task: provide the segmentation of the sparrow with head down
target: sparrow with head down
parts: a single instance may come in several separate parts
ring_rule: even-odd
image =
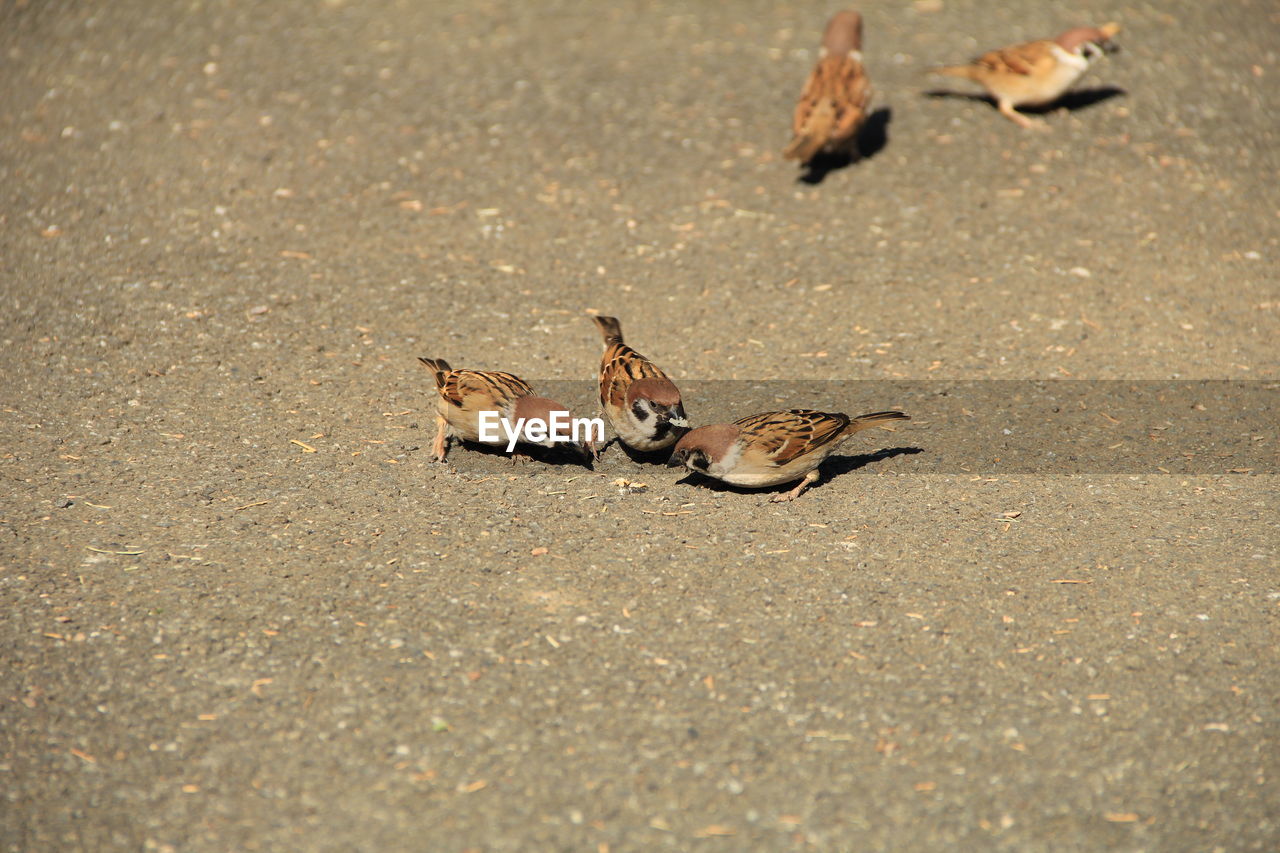
[[[1000,113],[1024,128],[1048,129],[1048,125],[1017,112],[1016,107],[1038,107],[1053,103],[1081,78],[1095,60],[1105,53],[1117,51],[1111,40],[1120,30],[1119,24],[1109,23],[1099,27],[1079,27],[1068,30],[1053,39],[1039,40],[991,51],[964,65],[935,68],[932,73],[968,79],[982,85],[995,100]]]
[[[818,466],[848,438],[861,430],[910,418],[900,411],[883,411],[852,418],[844,414],[801,409],[792,409],[749,416],[727,424],[715,424],[694,429],[680,439],[668,464],[711,477],[733,485],[749,487],[766,487],[800,480],[793,489],[772,498],[775,502],[793,500],[819,478]]]
[[[481,412],[493,412],[513,426],[521,420],[539,419],[544,423],[552,423],[552,413],[568,413],[568,408],[553,400],[535,395],[531,386],[520,378],[505,372],[452,369],[445,360],[419,357],[419,361],[433,373],[437,394],[437,431],[432,448],[432,461],[444,462],[449,438],[480,443],[506,445],[508,441],[502,429],[497,430],[497,441],[486,441],[482,436],[480,422]],[[585,440],[567,445],[585,458],[592,459],[596,449],[588,436]],[[539,446],[550,447],[558,445],[548,435],[545,440],[532,442]],[[522,432],[520,442],[529,444],[528,437]]]
[[[592,316],[603,337],[604,348],[599,371],[599,388],[602,411],[619,440],[636,451],[651,452],[671,446],[689,427],[678,388],[660,368],[625,343],[619,321],[614,317]]]
[[[862,19],[858,12],[847,10],[836,13],[827,24],[818,61],[807,79],[793,114],[793,139],[783,152],[784,158],[807,163],[821,151],[832,152],[846,148],[855,142],[858,132],[865,121],[872,90],[862,63]]]

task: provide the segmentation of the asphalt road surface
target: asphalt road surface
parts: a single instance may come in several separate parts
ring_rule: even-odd
[[[806,173],[779,157],[829,7],[816,3],[564,2],[3,0],[0,4],[0,603],[0,849],[12,851],[431,850],[973,850],[1268,851],[1280,848],[1280,580],[1276,508],[1280,306],[1280,8],[1273,2],[1051,3],[932,0],[862,4],[876,111],[858,163]],[[550,456],[516,467],[501,453],[454,446],[445,465],[430,463],[433,393],[418,356],[517,373],[589,414],[600,341],[587,310],[620,316],[629,340],[681,382],[695,423],[795,405],[856,413],[901,407],[914,419],[893,432],[862,432],[795,503],[713,485],[611,449],[593,469]],[[1115,19],[1122,52],[1102,61],[1035,134],[924,72],[1001,45]]]

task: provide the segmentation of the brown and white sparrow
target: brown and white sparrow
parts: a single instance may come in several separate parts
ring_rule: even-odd
[[[818,466],[850,436],[861,430],[910,418],[906,414],[896,411],[877,412],[853,418],[841,413],[830,413],[801,409],[751,415],[728,424],[715,424],[694,429],[679,440],[668,466],[681,467],[738,486],[763,487],[801,480],[792,490],[771,499],[776,502],[793,500],[819,477]]]
[[[565,418],[555,418],[555,414],[567,414],[568,408],[548,398],[537,396],[527,382],[509,373],[452,368],[443,359],[418,358],[433,374],[438,395],[436,421],[437,431],[432,448],[432,461],[444,462],[450,437],[485,444],[513,447],[516,442],[548,447],[559,445],[548,436],[544,440],[531,442],[519,425],[537,419],[547,425],[554,419],[562,423]],[[589,435],[583,441],[565,443],[586,458],[594,457],[595,449]],[[482,413],[493,413],[485,416],[493,428],[483,429]]]
[[[1048,129],[1042,121],[1036,121],[1016,111],[1019,106],[1045,106],[1055,101],[1080,79],[1094,61],[1104,53],[1116,50],[1111,40],[1120,30],[1119,24],[1109,23],[1099,28],[1081,27],[1070,29],[1053,39],[1039,40],[991,51],[964,65],[935,68],[932,73],[969,79],[983,86],[995,100],[1000,113],[1024,128]]]
[[[618,438],[629,447],[642,452],[656,451],[671,446],[689,426],[679,390],[660,368],[625,343],[619,321],[614,317],[592,316],[605,342],[599,373],[599,388],[602,411]]]
[[[852,145],[866,117],[872,90],[862,63],[862,18],[857,12],[847,10],[836,13],[827,24],[818,61],[807,80],[793,115],[793,139],[783,152],[784,158],[807,163],[821,151],[834,152]]]

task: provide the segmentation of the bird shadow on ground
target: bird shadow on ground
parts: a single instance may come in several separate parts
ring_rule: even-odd
[[[807,491],[820,487],[832,477],[852,471],[874,462],[903,455],[913,455],[925,452],[923,448],[915,447],[902,447],[881,450],[873,453],[850,456],[833,456],[822,463],[821,470],[822,477]],[[794,488],[799,478],[790,482],[769,487],[757,488],[733,486],[695,472],[688,472],[676,482],[680,484],[695,485],[716,493],[757,494],[762,495],[787,492]]]
[[[727,493],[747,495],[783,490],[782,487],[771,487],[760,489],[745,487],[732,486],[721,481],[686,469],[681,477],[674,482],[678,484],[692,486],[716,493]],[[788,483],[787,488],[791,487]]]
[[[915,455],[926,452],[923,448],[915,447],[898,447],[884,449],[871,453],[846,456],[833,456],[824,463],[823,468],[824,478],[851,472],[874,462],[893,458],[899,456]]]
[[[505,457],[514,470],[518,470],[524,463],[531,462],[556,466],[571,465],[580,465],[591,470],[592,464],[576,451],[567,446],[559,446],[548,448],[535,445],[519,444],[513,454],[508,454],[504,446],[488,445],[475,442],[461,442],[455,437],[448,446],[446,462],[455,461],[458,453],[477,453],[493,457]]]
[[[1127,95],[1126,90],[1113,86],[1105,86],[1072,91],[1045,105],[1019,107],[1018,112],[1034,115],[1041,115],[1063,109],[1072,112],[1085,109],[1119,96]],[[948,99],[984,102],[995,108],[996,100],[989,95],[976,93],[960,92],[944,89],[935,89],[923,93],[925,97],[933,99]]]
[[[887,107],[881,107],[869,115],[861,128],[852,145],[835,152],[820,152],[805,165],[805,171],[796,179],[800,182],[812,185],[820,184],[830,172],[837,171],[859,162],[870,159],[886,147],[888,140],[888,126],[892,118],[892,110]]]
[[[601,458],[610,446],[615,446],[633,463],[645,465],[665,465],[671,457],[674,446],[652,451],[643,451],[637,450],[627,445],[615,436],[608,441],[600,450]]]

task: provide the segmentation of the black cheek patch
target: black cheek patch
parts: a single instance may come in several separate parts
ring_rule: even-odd
[[[631,406],[631,411],[636,418],[641,421],[646,421],[651,413],[644,407],[640,401],[638,401]]]

